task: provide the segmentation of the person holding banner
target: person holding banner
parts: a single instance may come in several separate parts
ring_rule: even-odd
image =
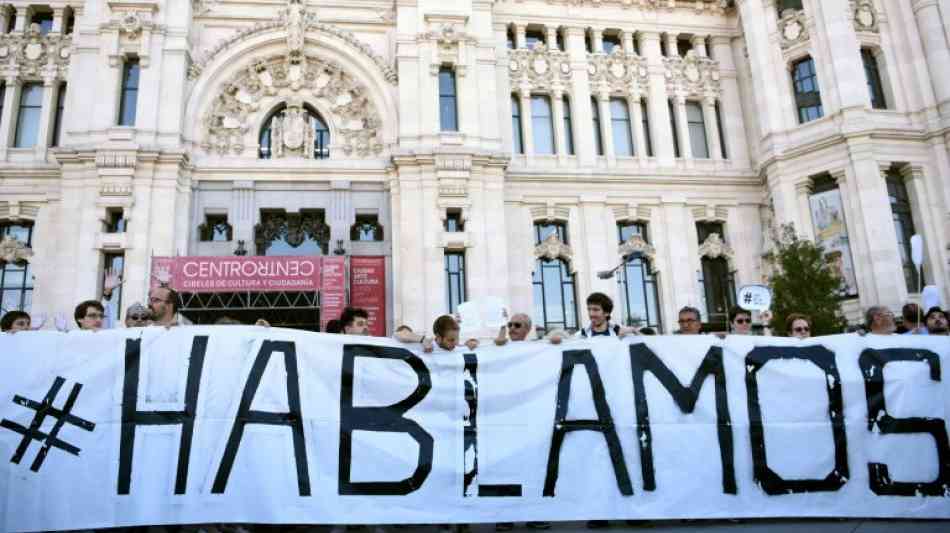
[[[950,335],[950,322],[948,322],[948,316],[947,312],[936,306],[930,308],[925,316],[925,323],[929,333],[929,335],[940,335],[945,336]]]
[[[805,315],[798,313],[791,313],[786,319],[786,336],[802,339],[810,338],[811,328],[811,319]]]
[[[681,308],[678,314],[679,334],[684,335],[697,335],[701,333],[702,326],[701,315],[698,309],[686,305],[685,307]]]
[[[921,308],[916,303],[908,303],[903,306],[902,311],[903,324],[902,325],[903,330],[901,333],[905,335],[927,335],[928,331],[925,325]]]
[[[184,318],[178,313],[178,309],[180,300],[177,291],[167,286],[159,286],[149,290],[149,308],[152,314],[153,325],[163,326],[167,328],[178,325],[191,325],[191,322]]]
[[[23,311],[17,310],[6,312],[0,320],[0,330],[5,333],[15,333],[19,331],[30,331],[31,319],[29,314]]]
[[[442,315],[436,319],[433,325],[433,331],[435,343],[438,347],[445,351],[453,352],[458,345],[460,331],[460,327],[457,321],[451,315]],[[471,350],[475,350],[479,344],[478,339],[468,339],[465,343],[466,347]]]
[[[340,317],[340,325],[344,334],[351,335],[369,335],[369,314],[365,309],[353,307],[346,307],[343,311]]]
[[[129,307],[126,312],[126,317],[124,323],[127,328],[138,327],[144,327],[150,325],[151,321],[151,315],[148,309],[140,303],[136,302]]]
[[[728,311],[731,318],[730,324],[731,328],[731,334],[738,335],[750,335],[752,323],[751,312],[738,306],[734,306]]]
[[[105,311],[103,306],[98,300],[86,300],[77,305],[74,312],[74,318],[77,324],[82,330],[95,331],[102,329],[105,316]]]
[[[878,335],[890,335],[895,333],[896,329],[894,315],[887,307],[881,306],[872,306],[866,312],[865,317],[867,332]]]

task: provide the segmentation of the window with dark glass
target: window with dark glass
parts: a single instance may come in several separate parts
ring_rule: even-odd
[[[596,154],[601,156],[604,155],[604,151],[600,119],[600,109],[598,100],[592,96],[591,100],[592,118],[592,124]]]
[[[710,331],[726,331],[728,326],[728,309],[736,304],[735,274],[729,270],[728,261],[722,257],[711,258],[706,256],[701,258],[700,284],[703,289],[703,295],[705,315],[706,329]]]
[[[260,209],[260,223],[254,227],[256,255],[277,256],[328,255],[331,228],[325,223],[325,212],[321,209],[302,209],[298,212],[287,212],[282,209]]]
[[[458,131],[458,116],[456,84],[456,79],[454,70],[450,67],[442,67],[439,72],[439,82],[440,126],[441,131]]]
[[[558,239],[564,244],[568,244],[567,237],[566,224],[562,222],[554,222],[550,223],[535,223],[535,244],[540,244],[545,240],[552,235],[556,235]]]
[[[724,123],[723,123],[719,101],[717,100],[715,104],[715,112],[719,137],[720,140],[721,156],[724,159],[728,159],[727,154],[727,147],[726,138],[724,134]]]
[[[204,223],[199,226],[199,240],[205,242],[231,242],[233,235],[233,230],[229,222],[226,214],[206,214]]]
[[[106,214],[105,233],[122,233],[126,232],[127,222],[124,216],[124,209],[120,207],[116,207],[112,208],[108,208]]]
[[[377,214],[357,214],[355,218],[355,222],[350,231],[350,241],[356,241],[367,242],[380,241],[384,240],[383,228],[379,222]]]
[[[611,125],[615,156],[626,157],[634,155],[634,147],[631,135],[631,127],[629,109],[625,98],[610,98]]]
[[[137,58],[130,58],[125,61],[123,68],[122,85],[118,125],[123,126],[134,126],[136,119],[137,100],[139,85],[139,76],[140,72],[139,61]]]
[[[522,136],[522,123],[520,99],[515,95],[511,95],[512,119],[512,131],[513,149],[514,153],[520,154],[524,154],[524,148]]]
[[[21,91],[14,146],[18,148],[31,148],[37,144],[43,97],[43,85],[39,83],[29,83],[23,85]]]
[[[782,17],[786,10],[792,10],[799,11],[803,10],[802,0],[776,0],[776,6],[779,17]]]
[[[551,101],[549,97],[545,95],[532,95],[531,99],[532,115],[532,129],[534,148],[534,154],[553,154],[555,151],[555,147]]]
[[[447,309],[449,313],[455,313],[459,305],[466,301],[465,258],[464,252],[447,252],[445,254],[445,260]]]
[[[621,299],[621,317],[624,325],[631,326],[661,328],[659,309],[658,284],[652,269],[649,259],[639,254],[628,257],[617,278],[618,288]],[[646,224],[635,222],[623,222],[618,224],[619,243],[624,243],[634,235],[638,235],[648,242]]]
[[[61,142],[62,128],[62,124],[64,112],[64,107],[67,85],[66,83],[62,83],[58,88],[56,110],[54,120],[53,136],[52,137],[51,146],[55,147],[60,146]]]
[[[604,52],[608,54],[612,53],[616,49],[622,49],[622,42],[619,34],[615,32],[605,32],[602,37]]]
[[[693,45],[689,39],[677,39],[677,54],[681,57],[685,57],[689,51],[693,49]]]
[[[563,98],[563,118],[564,124],[565,146],[567,154],[572,156],[574,153],[574,146],[572,121],[570,101],[569,97],[565,96]]]
[[[460,209],[449,208],[446,213],[445,231],[450,232],[460,232],[464,231],[464,223],[462,217],[462,213]]]
[[[861,54],[865,72],[872,105],[873,109],[886,109],[887,107],[878,62],[873,50],[866,48],[861,48]]]
[[[515,35],[515,31],[513,26],[508,26],[506,33],[506,45],[508,49],[515,49],[516,47]]]
[[[802,124],[823,117],[823,110],[814,61],[810,56],[794,63],[792,67],[793,85],[799,121]]]
[[[19,310],[30,312],[34,285],[33,274],[30,264],[25,261],[9,262],[0,260],[0,314],[10,311]],[[0,224],[0,241],[8,236],[12,237],[26,246],[32,248],[32,224],[26,223]]]
[[[668,104],[672,136],[673,140],[674,154],[675,157],[681,157],[681,153],[679,143],[679,137],[677,123],[676,113],[673,100],[668,100]]]
[[[652,157],[654,156],[654,151],[653,147],[648,108],[646,101],[641,100],[641,107],[642,125],[646,144],[647,156]]]
[[[545,32],[541,29],[534,28],[530,28],[526,30],[525,40],[527,49],[532,49],[541,44],[546,44],[546,36]]]
[[[537,259],[532,278],[534,301],[534,314],[533,321],[538,329],[549,330],[558,328],[569,329],[577,329],[577,314],[574,281],[574,277],[565,259]],[[540,243],[551,235],[557,235],[561,242],[567,243],[566,223],[535,223],[536,243]]]
[[[886,180],[893,221],[895,227],[905,280],[908,292],[914,293],[920,292],[921,278],[912,260],[911,251],[911,238],[915,233],[913,218],[913,212],[904,180],[898,171],[892,169],[886,173]]]
[[[50,11],[34,11],[30,18],[30,26],[31,28],[33,23],[39,25],[40,34],[44,35],[48,34],[52,30],[53,22],[53,13]]]
[[[724,231],[724,224],[721,222],[698,222],[696,225],[698,240],[699,244],[704,243],[711,234],[717,233],[724,242],[726,238]]]
[[[708,158],[710,157],[702,107],[698,102],[686,102],[686,111],[688,126],[688,131],[693,158]]]
[[[310,105],[303,105],[314,128],[314,135],[313,158],[318,159],[325,159],[330,157],[330,130],[322,118]],[[287,104],[281,104],[265,119],[259,134],[259,159],[269,159],[273,157],[272,148],[272,131],[274,120],[283,116],[287,108]]]

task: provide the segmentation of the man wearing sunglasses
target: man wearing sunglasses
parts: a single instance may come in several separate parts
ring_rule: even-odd
[[[140,303],[134,303],[126,310],[125,325],[127,328],[138,327],[145,327],[151,325],[151,315],[149,310],[145,306]]]
[[[498,346],[502,346],[506,344],[510,338],[511,341],[527,341],[532,329],[532,320],[526,313],[517,313],[513,315],[508,323],[500,329],[499,334],[493,342]]]
[[[731,317],[731,333],[735,335],[750,335],[752,323],[751,312],[735,305],[729,311]]]

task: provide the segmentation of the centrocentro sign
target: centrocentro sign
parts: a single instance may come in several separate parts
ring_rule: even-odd
[[[153,257],[151,285],[155,286],[164,283],[181,292],[283,291],[316,291],[320,290],[321,268],[321,258],[300,256],[248,257]]]

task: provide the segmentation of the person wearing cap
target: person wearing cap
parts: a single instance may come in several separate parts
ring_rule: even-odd
[[[940,307],[934,306],[927,311],[924,322],[925,322],[929,335],[938,335],[945,336],[950,335],[950,322],[948,322],[948,315],[947,311],[941,309]]]
[[[138,327],[143,327],[151,325],[151,315],[149,310],[143,304],[136,302],[127,308],[126,315],[124,323],[127,328]]]

